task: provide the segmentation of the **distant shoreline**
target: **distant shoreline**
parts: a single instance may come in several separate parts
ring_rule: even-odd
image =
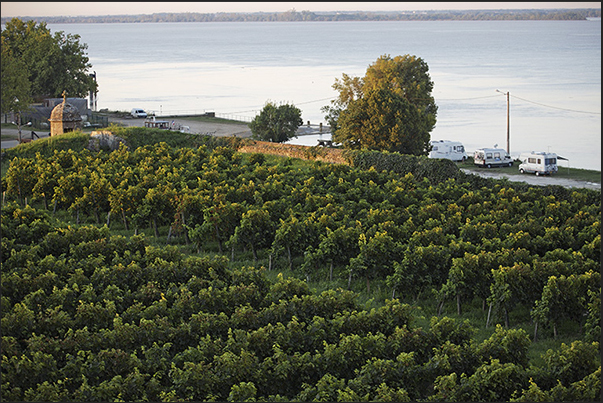
[[[162,13],[129,15],[31,17],[27,16],[15,17],[1,17],[1,23],[5,24],[13,18],[56,24],[79,23],[125,23],[166,22],[322,22],[345,21],[453,21],[484,20],[488,21],[497,20],[579,20],[583,21],[601,18],[601,9],[590,9],[539,9],[505,10],[488,10],[406,11],[372,12],[357,11],[349,12],[342,11],[324,12],[298,11],[292,10],[285,12],[225,13]]]

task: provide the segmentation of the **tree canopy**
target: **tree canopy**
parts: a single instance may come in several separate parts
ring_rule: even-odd
[[[427,155],[429,148],[430,132],[435,128],[437,109],[432,93],[433,83],[428,73],[428,66],[426,62],[415,56],[408,55],[392,57],[384,54],[373,64],[369,66],[363,78],[353,77],[344,74],[341,80],[336,79],[333,88],[339,92],[339,96],[330,105],[323,108],[332,130],[334,140],[341,143],[347,148],[364,148],[399,152],[416,155]]]
[[[278,106],[271,102],[267,102],[260,114],[254,118],[250,124],[250,128],[255,139],[273,142],[284,142],[296,136],[297,129],[304,123],[301,117],[301,111],[293,105],[285,104]]]
[[[37,23],[32,20],[26,22],[14,17],[5,27],[1,34],[2,42],[2,111],[14,109],[14,98],[39,100],[45,97],[59,97],[65,90],[70,96],[79,97],[84,97],[91,91],[97,91],[97,82],[90,77],[88,71],[92,66],[86,53],[87,45],[79,42],[80,36],[59,31],[53,34],[44,22]]]
[[[2,35],[1,64],[1,74],[2,78],[0,82],[1,86],[1,98],[2,112],[7,112],[12,110],[16,111],[23,110],[31,103],[31,84],[28,77],[25,63],[19,58],[12,55],[9,51],[8,46],[5,46],[5,39]]]

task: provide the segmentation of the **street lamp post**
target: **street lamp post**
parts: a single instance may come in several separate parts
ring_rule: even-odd
[[[511,155],[510,154],[510,109],[509,92],[504,93],[497,89],[496,91],[502,94],[505,94],[507,98],[507,154]]]
[[[17,123],[13,122],[13,124],[17,125],[18,131],[18,140],[20,144],[22,142],[21,133],[21,114],[20,107],[19,110],[17,112]],[[15,105],[18,105],[19,100],[15,96]]]

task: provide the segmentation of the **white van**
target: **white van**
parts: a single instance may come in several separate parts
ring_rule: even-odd
[[[554,153],[536,152],[532,151],[531,153],[522,153],[519,158],[521,162],[519,166],[519,173],[535,173],[537,176],[542,175],[549,175],[558,172],[557,159],[557,155]]]
[[[133,108],[131,111],[131,113],[132,117],[139,118],[145,118],[147,117],[147,113],[142,109],[138,108]]]
[[[513,165],[513,161],[511,157],[507,154],[506,150],[497,148],[484,148],[474,151],[474,165],[487,168],[496,167],[510,167]]]
[[[462,143],[454,141],[442,140],[435,140],[430,142],[432,149],[429,155],[430,158],[441,158],[448,159],[454,161],[465,161],[468,157],[466,153],[465,149]]]

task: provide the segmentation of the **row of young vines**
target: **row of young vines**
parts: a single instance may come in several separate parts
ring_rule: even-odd
[[[387,154],[381,161],[397,159],[398,164],[375,168],[374,153],[357,153],[354,166],[266,158],[263,154],[243,154],[229,147],[172,148],[163,143],[130,151],[125,146],[114,152],[58,151],[52,155],[14,158],[3,182],[2,233],[2,398],[6,400],[243,400],[300,401],[533,400],[537,397],[565,400],[590,400],[600,394],[600,193],[587,190],[526,187],[497,181],[466,178],[445,165],[399,163],[401,157]],[[282,279],[271,285],[261,267],[232,268],[229,262],[243,256],[266,262],[269,270],[286,265],[306,279],[363,279],[368,289],[375,280],[388,284],[393,298],[383,308],[366,311],[355,301],[355,293],[340,289],[313,295],[304,280]],[[472,341],[474,329],[445,317],[433,318],[428,330],[413,326],[412,307],[399,301],[411,301],[432,292],[440,306],[454,299],[458,311],[479,297],[497,331],[482,344]],[[526,352],[532,338],[556,336],[561,322],[580,326],[582,339],[545,355],[546,369],[529,364]],[[135,234],[149,227],[157,236],[163,228],[204,256],[184,256],[176,246],[152,247],[144,235],[118,236],[110,234],[116,226]],[[517,312],[536,324],[533,336],[511,328],[509,312]],[[52,212],[70,210],[75,227],[53,220]]]

